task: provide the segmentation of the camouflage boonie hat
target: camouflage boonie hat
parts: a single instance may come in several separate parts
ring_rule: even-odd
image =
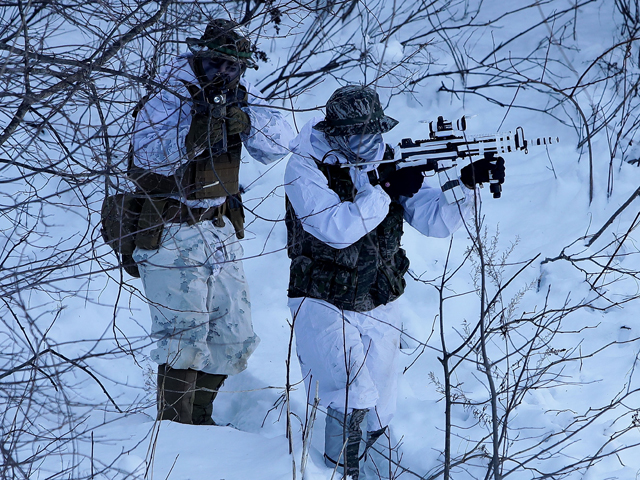
[[[253,46],[248,38],[241,33],[236,22],[222,19],[216,19],[209,22],[204,33],[200,39],[190,37],[185,40],[190,50],[194,55],[221,58],[240,63],[248,67],[257,69],[258,67],[252,58]]]
[[[313,128],[331,136],[345,136],[361,134],[375,134],[388,132],[397,125],[398,121],[384,114],[378,95],[373,89],[364,86],[350,85],[338,89],[332,94],[327,103],[325,120],[317,123]]]

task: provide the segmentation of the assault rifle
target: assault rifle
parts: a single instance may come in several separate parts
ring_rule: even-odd
[[[188,87],[193,99],[192,114],[199,114],[209,118],[209,121],[220,122],[222,131],[222,138],[220,147],[220,152],[227,152],[227,128],[225,120],[227,116],[227,108],[232,105],[246,105],[247,101],[247,94],[244,89],[226,90],[216,90],[209,88],[203,88],[199,89],[195,87],[190,88]]]
[[[464,197],[457,174],[457,165],[460,160],[467,159],[471,162],[483,157],[490,159],[522,150],[526,155],[530,146],[550,145],[559,142],[559,138],[546,137],[536,138],[531,141],[525,139],[523,127],[517,127],[514,133],[510,132],[482,135],[466,133],[467,124],[464,116],[456,122],[455,130],[452,123],[439,116],[434,128],[434,122],[429,122],[429,138],[421,140],[402,139],[400,143],[394,150],[394,158],[390,160],[385,160],[381,163],[395,162],[398,169],[409,167],[421,166],[423,171],[433,171],[438,174],[441,187],[450,204]],[[490,190],[494,198],[500,198],[502,187],[497,179],[490,179]]]

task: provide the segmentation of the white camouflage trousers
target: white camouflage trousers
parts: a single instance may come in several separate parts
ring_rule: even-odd
[[[396,410],[397,371],[400,335],[398,312],[394,302],[380,306],[371,311],[361,313],[342,310],[325,301],[309,298],[289,298],[289,304],[295,323],[296,348],[302,372],[310,399],[314,397],[318,381],[321,405],[343,412],[355,409],[369,409],[367,430],[372,431],[388,425]]]
[[[226,218],[224,227],[216,227],[210,220],[190,226],[185,223],[170,223],[165,226],[159,250],[147,250],[136,248],[133,256],[138,265],[152,319],[151,336],[157,340],[156,348],[150,351],[151,359],[160,364],[167,364],[176,369],[191,369],[208,373],[230,375],[239,373],[247,367],[247,360],[260,342],[253,330],[251,319],[249,293],[241,260],[243,251],[230,222]]]

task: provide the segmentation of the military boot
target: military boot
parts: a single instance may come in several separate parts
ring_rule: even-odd
[[[158,412],[157,420],[170,420],[185,424],[192,424],[192,414],[196,384],[198,371],[187,369],[174,369],[165,364],[158,366],[158,374],[157,378],[158,386],[157,394]]]
[[[366,425],[365,418],[369,409],[355,409],[345,417],[344,413],[329,407],[327,411],[325,431],[325,465],[331,468],[337,467],[337,471],[350,480],[358,480],[360,476],[360,464],[364,456],[366,444],[361,426]]]
[[[211,374],[203,372],[197,372],[196,389],[194,397],[192,416],[192,421],[194,425],[216,425],[212,418],[213,402],[228,375]]]
[[[391,433],[388,427],[383,428],[372,432],[367,432],[367,441],[365,458],[361,465],[360,476],[360,480],[392,480],[398,478],[402,472],[400,465],[400,461],[402,457],[400,449],[401,445]]]

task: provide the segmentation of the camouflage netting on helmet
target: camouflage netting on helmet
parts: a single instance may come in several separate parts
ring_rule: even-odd
[[[192,38],[187,38],[186,42],[193,55],[208,56],[227,59],[231,61],[240,63],[250,68],[258,68],[252,57],[254,48],[249,39],[241,32],[237,23],[233,21],[221,19],[216,19],[209,22],[204,33],[200,39]]]
[[[325,120],[317,123],[313,128],[331,136],[345,136],[361,134],[367,134],[386,133],[398,124],[397,120],[385,115],[380,102],[378,94],[372,88],[356,85],[349,85],[338,89],[332,94],[327,103]]]

